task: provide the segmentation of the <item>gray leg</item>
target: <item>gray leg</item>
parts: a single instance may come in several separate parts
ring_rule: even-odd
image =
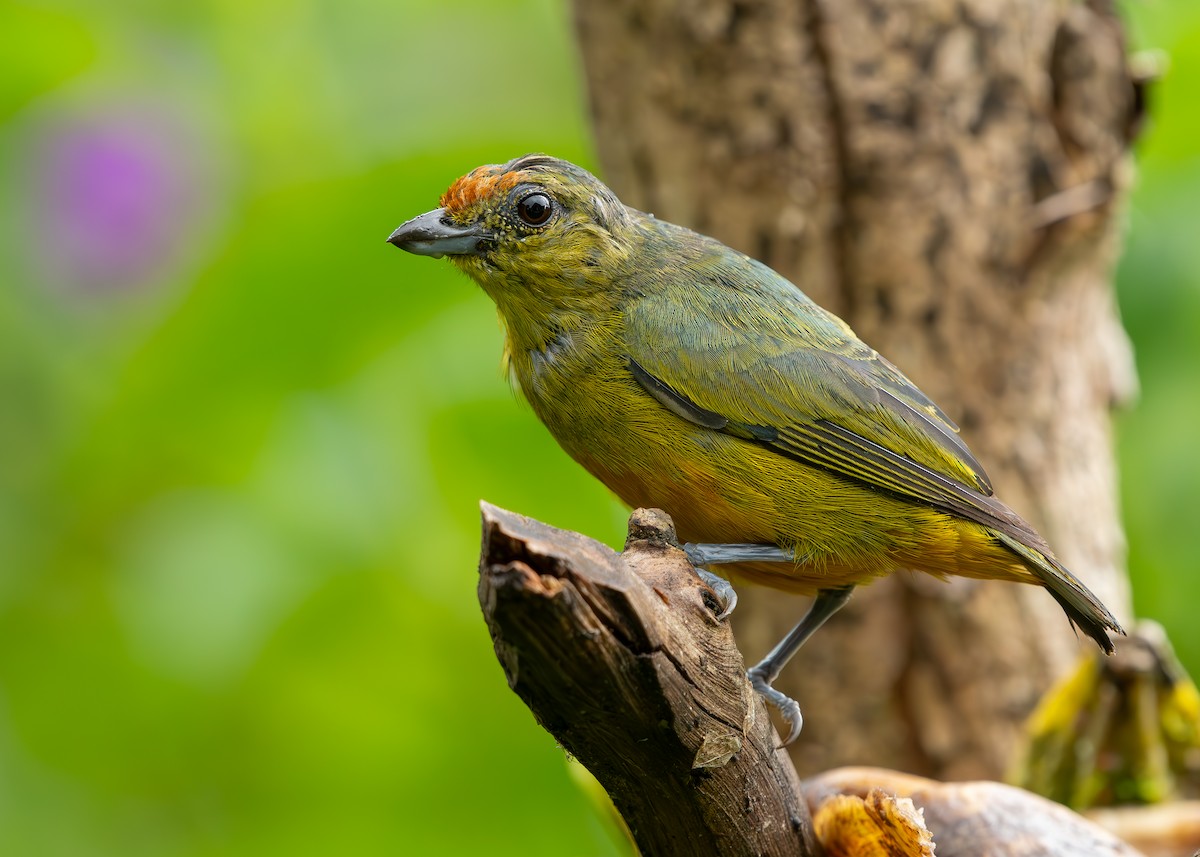
[[[779,710],[789,725],[789,732],[782,745],[787,746],[798,737],[803,725],[803,719],[798,703],[771,686],[782,668],[810,636],[847,602],[854,586],[820,590],[806,615],[762,661],[747,672],[747,677],[755,691]],[[758,544],[710,544],[688,543],[682,547],[703,580],[713,589],[724,608],[718,618],[724,618],[730,614],[737,602],[737,595],[727,580],[699,567],[744,562],[768,562],[795,563],[803,561],[793,552],[774,545]]]
[[[790,744],[798,737],[804,722],[797,702],[771,686],[782,668],[816,630],[845,604],[852,592],[853,585],[842,588],[822,590],[818,592],[808,612],[788,634],[760,663],[748,670],[747,677],[754,689],[769,703],[779,710],[789,725],[789,733],[783,742],[783,746]]]
[[[729,564],[743,562],[784,562],[791,563],[796,561],[796,554],[775,545],[759,544],[717,544],[689,543],[684,545],[683,549],[694,566],[700,567],[716,564]]]

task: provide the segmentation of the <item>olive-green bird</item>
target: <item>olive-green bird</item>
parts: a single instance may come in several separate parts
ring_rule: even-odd
[[[1109,610],[1058,561],[1035,529],[993,496],[990,481],[947,416],[894,366],[858,339],[846,323],[813,303],[795,285],[761,263],[717,241],[625,206],[601,181],[574,164],[535,153],[501,165],[484,165],[456,181],[441,198],[441,207],[402,224],[388,241],[414,254],[448,257],[495,301],[506,330],[505,361],[535,412],[569,454],[631,506],[664,508],[671,516],[694,564],[773,587],[817,596],[806,617],[750,674],[754,688],[782,711],[794,740],[802,724],[798,705],[771,686],[782,667],[812,633],[847,600],[853,587],[899,569],[1044,585],[1078,627],[1111,653],[1108,631],[1124,633]],[[732,590],[724,586],[727,610],[732,608]]]

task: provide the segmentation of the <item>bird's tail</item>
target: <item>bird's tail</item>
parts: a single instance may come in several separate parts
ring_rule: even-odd
[[[1108,630],[1124,636],[1125,632],[1110,612],[1091,591],[1054,558],[1031,548],[1005,533],[993,530],[995,538],[1019,556],[1042,584],[1062,607],[1072,622],[1095,641],[1107,653],[1112,655],[1114,648]]]

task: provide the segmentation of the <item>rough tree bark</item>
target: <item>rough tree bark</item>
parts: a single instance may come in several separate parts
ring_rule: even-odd
[[[902,368],[955,419],[1004,500],[1034,522],[1064,560],[1124,622],[1131,619],[1111,446],[1110,412],[1135,386],[1129,350],[1113,306],[1109,275],[1116,251],[1135,95],[1126,67],[1122,31],[1105,0],[908,0],[575,0],[575,15],[604,177],[628,203],[717,237],[780,270]],[[802,774],[848,764],[881,765],[943,778],[999,777],[1009,759],[1022,719],[1081,646],[1052,598],[1032,587],[898,575],[862,590],[785,672],[779,685],[805,707],[806,726],[794,754]],[[743,589],[734,629],[748,661],[762,655],[804,610],[802,602]]]
[[[507,681],[547,730],[600,781],[645,855],[705,854],[732,857],[816,854],[811,821],[792,762],[779,747],[764,707],[744,678],[742,661],[726,622],[717,621],[711,597],[674,541],[673,524],[659,511],[637,510],[631,519],[625,553],[619,555],[593,540],[484,504],[479,597]]]

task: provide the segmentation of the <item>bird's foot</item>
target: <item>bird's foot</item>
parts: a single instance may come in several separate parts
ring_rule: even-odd
[[[699,567],[696,574],[711,588],[721,608],[716,617],[719,621],[728,617],[736,607],[738,598],[736,590],[728,580],[705,569]]]
[[[770,705],[778,710],[789,727],[788,734],[781,743],[780,748],[790,745],[799,735],[803,726],[803,716],[797,702],[772,686],[771,679],[761,664],[747,671],[747,678],[755,691]]]
[[[753,688],[770,704],[777,708],[789,725],[789,731],[781,746],[787,746],[797,738],[802,728],[803,720],[798,703],[771,686],[783,667],[810,636],[849,600],[854,586],[847,586],[836,589],[825,589],[818,592],[809,610],[801,620],[760,663],[748,671],[747,677]]]
[[[737,603],[737,595],[731,584],[723,578],[707,570],[706,566],[747,562],[796,562],[794,553],[774,545],[759,544],[689,543],[684,545],[683,549],[700,576],[715,593],[722,606],[718,619],[724,619],[732,613]]]

